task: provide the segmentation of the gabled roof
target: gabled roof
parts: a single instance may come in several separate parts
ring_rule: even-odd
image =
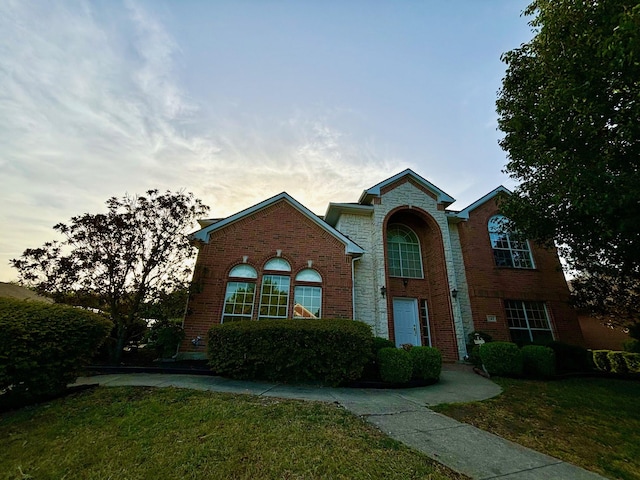
[[[373,211],[373,205],[362,205],[354,203],[338,203],[330,202],[324,217],[325,222],[334,227],[336,226],[339,218],[343,213],[347,213],[359,215],[370,215]]]
[[[268,199],[228,217],[211,224],[191,234],[189,238],[193,240],[199,240],[208,243],[210,233],[225,227],[268,207],[280,201],[285,201],[318,226],[342,242],[345,246],[345,254],[362,255],[365,251],[354,242],[324,221],[284,191],[283,192]]]
[[[410,169],[407,169],[383,181],[363,192],[359,200],[359,204],[369,204],[374,197],[379,197],[382,188],[406,176],[410,176],[413,180],[435,195],[438,203],[443,203],[445,207],[455,202],[455,199]]]
[[[477,208],[483,204],[490,200],[500,193],[504,193],[508,195],[513,193],[505,187],[501,185],[462,210],[452,215],[461,219],[468,220],[470,212]]]

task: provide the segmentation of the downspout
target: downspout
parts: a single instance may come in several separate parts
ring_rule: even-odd
[[[356,301],[355,292],[356,292],[355,287],[355,260],[359,260],[363,257],[358,257],[352,256],[351,268],[352,290],[352,320],[356,320],[356,312],[355,299]]]

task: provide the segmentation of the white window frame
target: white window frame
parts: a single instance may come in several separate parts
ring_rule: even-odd
[[[498,267],[525,269],[536,269],[529,241],[526,239],[516,241],[524,244],[527,248],[516,248],[514,245],[516,239],[511,237],[517,233],[507,231],[504,227],[508,221],[507,217],[500,215],[493,215],[488,222],[488,229],[491,247],[494,254],[494,261]],[[496,259],[495,251],[508,252],[511,265],[499,265]],[[501,237],[507,243],[507,247],[497,247],[495,242]],[[526,256],[526,260],[519,259],[522,255]]]
[[[417,234],[409,227],[403,224],[392,224],[387,227],[386,249],[388,268],[390,277],[405,278],[413,278],[420,279],[424,278],[424,269],[420,242]],[[419,275],[409,275],[405,272],[403,266],[401,245],[413,245],[417,246],[417,252],[419,261],[420,269]],[[389,233],[393,228],[404,229],[410,233],[415,238],[415,243],[408,243],[390,242],[389,237]],[[400,274],[394,274],[391,270],[391,262],[390,245],[394,244],[399,246]],[[406,254],[409,252],[403,252]]]
[[[507,322],[510,332],[513,330],[525,331],[528,333],[530,342],[534,342],[533,331],[544,332],[550,332],[552,340],[555,340],[555,335],[551,324],[551,320],[547,306],[545,302],[520,300],[505,300],[505,311]],[[527,304],[534,304],[542,307],[547,325],[548,328],[531,327],[531,323],[529,316],[532,312],[527,310]],[[526,325],[525,327],[515,327],[511,326],[511,319],[509,314],[510,310],[514,310],[514,308],[509,308],[508,303],[518,304],[519,309],[523,314]]]

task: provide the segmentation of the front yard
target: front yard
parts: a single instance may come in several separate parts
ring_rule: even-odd
[[[493,380],[504,388],[504,394],[490,400],[465,404],[443,405],[433,408],[441,413],[504,437],[520,444],[570,462],[608,477],[629,480],[640,479],[640,381],[632,381],[596,378],[577,378],[545,382],[499,378]]]
[[[99,388],[40,405],[0,415],[0,479],[32,479],[89,478],[93,479],[204,478],[244,479],[261,478],[295,479],[334,478],[460,479],[464,478],[420,454],[387,437],[361,419],[339,408],[318,403],[166,388],[119,387],[115,388]]]

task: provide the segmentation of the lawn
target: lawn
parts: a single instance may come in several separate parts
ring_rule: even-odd
[[[45,479],[80,478],[84,479],[213,478],[237,479],[262,478],[296,479],[337,478],[460,479],[464,478],[422,455],[387,437],[361,419],[336,406],[318,403],[167,388],[160,389],[131,387],[106,388],[102,387],[36,406],[0,414],[0,479]]]
[[[523,445],[548,454],[611,478],[628,479],[640,479],[640,381],[631,381],[596,378],[575,378],[558,381],[543,382],[507,379],[494,379],[505,390],[502,395],[486,401],[463,404],[441,405],[433,409],[446,415],[509,439]]]

